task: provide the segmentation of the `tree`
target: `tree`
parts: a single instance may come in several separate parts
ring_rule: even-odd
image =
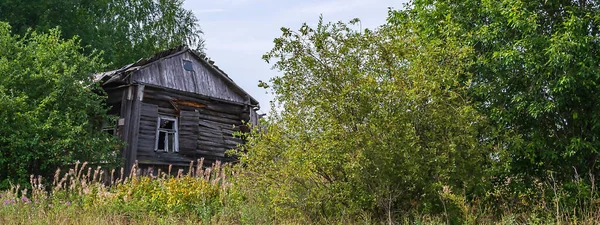
[[[60,32],[54,29],[47,33],[29,32],[22,36],[13,35],[8,24],[0,22],[0,87],[0,188],[6,188],[9,182],[25,184],[31,174],[49,177],[58,168],[78,160],[110,164],[116,162],[116,154],[121,146],[114,136],[101,131],[102,122],[107,121],[105,99],[96,93],[101,90],[98,85],[92,82],[91,74],[102,67],[100,55],[96,52],[89,55],[83,54],[78,39],[62,40]]]
[[[476,100],[479,111],[489,117],[496,130],[512,138],[502,140],[491,134],[490,139],[499,140],[494,145],[507,149],[508,157],[503,159],[508,165],[510,174],[529,180],[545,180],[551,171],[560,182],[571,182],[573,175],[590,173],[597,176],[600,172],[598,160],[600,125],[600,80],[599,73],[600,25],[599,2],[592,0],[523,1],[519,0],[495,1],[480,0],[460,1],[439,1],[417,0],[409,11],[409,20],[416,21],[415,32],[429,34],[423,38],[453,38],[463,40],[462,45],[472,47],[475,53],[470,70],[473,74],[471,85],[471,95]],[[448,31],[442,29],[449,23],[457,24],[459,29]]]
[[[269,207],[273,216],[306,216],[311,219],[370,211],[392,221],[393,212],[405,213],[412,209],[428,212],[445,212],[448,208],[443,193],[456,193],[467,198],[479,198],[480,187],[490,195],[496,194],[490,181],[521,187],[500,194],[504,197],[526,202],[523,197],[545,198],[545,192],[531,194],[531,190],[538,191],[544,182],[555,183],[554,190],[565,188],[565,196],[552,196],[554,203],[570,206],[593,205],[588,199],[598,190],[594,185],[599,176],[598,156],[600,68],[599,2],[587,0],[524,1],[518,0],[495,1],[483,0],[415,0],[405,10],[390,10],[387,23],[376,30],[355,30],[345,23],[320,24],[315,29],[304,24],[297,32],[283,27],[282,37],[274,40],[275,47],[263,57],[283,74],[260,86],[272,88],[277,104],[263,131],[250,138],[241,158],[248,189],[264,194],[259,202]],[[581,174],[590,174],[590,186],[581,185]],[[577,185],[564,185],[575,180]]]
[[[439,194],[444,187],[457,193],[472,193],[485,174],[490,152],[488,148],[478,142],[478,131],[487,122],[472,106],[468,93],[469,67],[473,49],[457,44],[458,39],[443,41],[438,40],[422,41],[417,33],[411,33],[408,24],[388,24],[377,30],[356,30],[344,23],[325,23],[321,21],[315,29],[304,24],[298,31],[282,28],[283,36],[274,40],[275,47],[263,57],[268,62],[275,60],[274,67],[283,73],[269,82],[278,104],[263,131],[250,139],[241,158],[250,186],[267,193],[267,204],[278,215],[300,215],[315,219],[334,216],[344,213],[355,215],[368,211],[392,221],[397,212],[405,213],[414,210],[437,212],[444,211]]]
[[[198,20],[191,11],[182,8],[183,0],[103,0],[91,1],[69,0],[39,0],[17,1],[10,0],[0,2],[0,21],[6,21],[11,24],[15,33],[22,35],[30,29],[44,32],[52,28],[59,27],[64,38],[79,37],[88,54],[96,50],[103,51],[102,57],[105,62],[112,63],[111,67],[118,67],[134,62],[140,58],[149,56],[158,51],[185,44],[198,50],[203,48],[202,32],[198,24]]]

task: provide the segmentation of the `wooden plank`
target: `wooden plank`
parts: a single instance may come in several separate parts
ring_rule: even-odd
[[[226,102],[222,100],[218,99],[211,98],[210,96],[205,96],[199,95],[192,93],[187,93],[175,90],[164,89],[164,88],[154,86],[146,88],[146,97],[151,99],[167,101],[172,100],[180,100],[193,101],[206,106],[206,107],[200,109],[212,110],[213,111],[234,114],[240,114],[243,110],[243,104],[236,102]]]
[[[140,134],[139,139],[140,141],[140,145],[144,144],[148,144],[150,146],[154,146],[155,138],[155,133],[149,133],[147,134]],[[142,141],[143,139],[143,143]]]
[[[206,158],[207,157],[213,156],[217,158],[214,159],[218,159],[226,157],[224,151],[220,151],[204,150],[197,150],[198,154],[199,155]]]
[[[232,101],[240,102],[244,101],[243,96],[237,93],[232,86],[228,85],[229,81],[224,80],[224,78],[206,67],[195,58],[191,59],[194,65],[194,73],[186,72],[191,74],[187,75],[183,68],[182,62],[184,53],[167,58],[163,58],[144,68],[140,69],[142,76],[133,76],[136,81],[148,82],[163,87],[200,94]]]
[[[198,146],[208,146],[217,148],[221,148],[225,150],[232,149],[234,149],[238,147],[235,145],[230,145],[226,143],[222,142],[218,143],[220,142],[205,141],[203,140],[197,142]]]
[[[199,130],[199,136],[201,136],[213,138],[217,138],[222,139],[223,137],[224,136],[220,133],[208,132],[204,130]]]
[[[197,147],[197,140],[199,133],[198,125],[199,121],[199,113],[195,111],[180,111],[180,126],[179,143],[180,153],[186,155],[194,155]]]
[[[176,110],[171,108],[159,107],[159,112],[160,114],[173,115],[173,116],[177,115],[177,114]]]
[[[199,118],[205,120],[213,121],[227,124],[236,125],[241,125],[242,123],[241,121],[235,120],[230,119],[216,116],[212,116],[203,114],[199,114]]]
[[[257,113],[254,109],[250,109],[250,118],[249,123],[250,121],[251,126],[257,126],[259,121],[259,117]]]
[[[199,125],[203,127],[211,128],[216,130],[220,130],[221,126],[220,128],[219,124],[213,122],[209,120],[201,119],[199,121]]]
[[[127,160],[128,167],[132,167],[134,164],[137,157],[139,131],[139,127],[140,115],[143,109],[142,107],[142,103],[144,91],[144,85],[139,85],[135,87],[135,95],[133,100],[131,118],[131,122],[133,125],[130,130],[132,138],[130,139],[129,143],[131,143],[131,148]]]
[[[239,114],[238,113],[240,112],[220,112],[211,110],[209,109],[201,108],[197,110],[202,114],[212,116],[217,116],[226,118],[234,120],[241,120],[241,118]]]
[[[139,135],[138,145],[139,143],[138,150],[140,152],[153,152],[154,150],[156,138],[156,130],[158,119],[158,106],[153,104],[145,103],[141,103],[140,121],[139,123],[140,125],[138,133]]]
[[[158,117],[158,106],[156,105],[146,103],[142,103],[144,104],[141,104],[142,109],[141,110],[141,115],[145,116],[146,117]]]
[[[145,117],[141,117],[140,120],[140,126],[155,127],[156,129],[157,123],[156,125],[157,121],[155,118]]]
[[[155,134],[156,129],[156,125],[151,126],[145,125],[141,126],[140,127],[140,133]]]
[[[244,144],[244,141],[242,139],[238,138],[236,138],[233,140],[225,138],[224,142],[228,145],[234,145],[234,146],[238,144]]]
[[[145,164],[159,165],[163,165],[184,166],[189,165],[190,161],[194,160],[194,159],[186,157],[181,156],[175,153],[156,153],[158,154],[148,155],[139,155],[139,161]]]
[[[118,127],[118,131],[120,138],[125,144],[121,151],[121,157],[126,160],[129,154],[130,146],[129,138],[130,134],[129,129],[130,131],[131,121],[130,123],[131,111],[132,99],[128,99],[128,92],[132,91],[132,87],[129,86],[120,90],[124,91],[123,92],[121,102],[121,108],[119,116],[124,122],[124,124]],[[132,168],[128,166],[127,161],[122,165],[124,168],[124,176],[129,175],[131,169]]]

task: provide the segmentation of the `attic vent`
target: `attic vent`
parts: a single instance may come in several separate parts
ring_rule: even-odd
[[[193,69],[193,65],[191,61],[185,60],[183,60],[183,68],[187,71],[194,71]]]

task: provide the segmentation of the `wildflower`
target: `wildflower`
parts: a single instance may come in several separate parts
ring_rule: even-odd
[[[3,205],[5,205],[5,206],[10,204],[10,200],[4,200]]]
[[[71,206],[71,202],[69,201],[68,200],[65,204],[68,206]]]
[[[25,203],[27,204],[32,202],[27,198],[28,197],[23,196],[21,200]]]

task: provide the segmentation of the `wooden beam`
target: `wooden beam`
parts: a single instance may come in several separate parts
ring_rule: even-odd
[[[128,93],[134,87],[130,86],[122,89],[123,91],[121,103],[121,108],[119,116],[119,120],[123,120],[123,124],[118,127],[119,132],[119,136],[122,141],[125,142],[125,145],[121,151],[121,157],[126,160],[124,166],[124,176],[128,176],[131,168],[126,165],[128,164],[127,159],[130,149],[130,141],[129,143],[130,135],[130,129],[131,103],[132,103],[131,99],[128,99]]]
[[[127,150],[125,156],[126,161],[125,166],[126,175],[128,175],[132,172],[131,169],[135,162],[137,158],[137,152],[138,142],[140,123],[140,117],[141,103],[144,97],[144,85],[137,85],[135,86],[130,86],[130,90],[128,91],[127,98],[130,106],[128,118],[126,123],[128,123],[128,128]]]

